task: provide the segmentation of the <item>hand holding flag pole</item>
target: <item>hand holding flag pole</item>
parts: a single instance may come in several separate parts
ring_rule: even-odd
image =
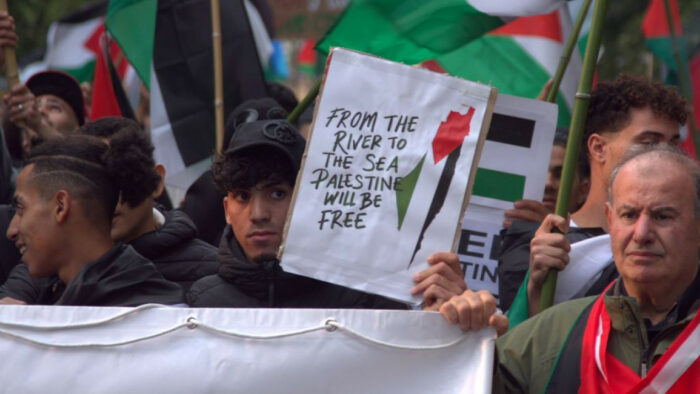
[[[19,78],[15,50],[13,47],[6,46],[2,49],[3,51],[6,70],[6,75],[8,82],[8,86],[11,87],[19,83]],[[0,12],[8,12],[8,7],[7,0],[0,0]]]
[[[607,0],[596,0],[591,23],[591,27],[586,47],[583,63],[581,76],[575,99],[568,141],[567,142],[564,165],[562,171],[561,182],[555,209],[556,214],[563,217],[567,217],[572,187],[586,119],[593,76],[598,56],[601,40],[603,23],[607,6]],[[556,285],[557,273],[550,270],[544,283],[541,293],[539,312],[545,310],[553,304]]]

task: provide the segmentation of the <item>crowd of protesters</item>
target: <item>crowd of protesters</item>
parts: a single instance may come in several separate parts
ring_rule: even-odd
[[[165,168],[154,160],[149,134],[138,122],[123,118],[86,119],[86,93],[72,77],[58,71],[44,71],[11,88],[4,101],[0,156],[0,204],[0,304],[134,306],[149,303],[198,307],[233,307],[411,309],[408,305],[376,295],[286,272],[276,259],[306,141],[296,125],[285,121],[288,111],[272,97],[246,101],[227,117],[223,152],[214,157],[212,167],[191,186],[184,200],[171,210],[161,205]],[[678,354],[683,330],[696,324],[700,297],[698,262],[700,234],[700,167],[677,149],[680,127],[688,120],[688,105],[675,90],[640,77],[623,76],[598,83],[590,98],[582,154],[575,180],[570,219],[551,214],[558,189],[566,131],[558,132],[552,152],[544,201],[519,201],[506,213],[499,265],[500,306],[489,292],[469,290],[456,253],[436,251],[428,259],[429,268],[415,275],[413,293],[423,296],[422,309],[442,312],[446,320],[468,331],[491,325],[498,331],[494,377],[494,392],[594,392],[607,384],[612,392],[622,392],[640,382],[670,348]],[[610,259],[604,271],[571,300],[541,312],[538,305],[547,272],[566,268],[572,243],[605,233],[610,234]],[[509,321],[497,308],[507,310],[521,285],[526,293],[530,319],[507,332]],[[609,370],[599,372],[589,338],[603,335]],[[14,46],[17,41],[10,16],[0,13],[0,46]],[[598,321],[607,321],[608,329],[600,333]]]

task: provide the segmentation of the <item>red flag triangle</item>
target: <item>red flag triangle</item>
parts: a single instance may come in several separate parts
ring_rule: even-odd
[[[550,39],[559,42],[563,42],[562,30],[557,10],[548,14],[518,18],[488,33],[491,35],[519,36],[532,36]]]

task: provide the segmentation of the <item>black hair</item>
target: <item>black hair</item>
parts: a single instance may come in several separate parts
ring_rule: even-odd
[[[155,162],[153,158],[153,152],[154,148],[147,133],[141,129],[140,125],[135,120],[119,117],[105,117],[86,124],[79,129],[79,134],[89,135],[95,137],[107,139],[110,145],[114,145],[115,138],[122,142],[113,147],[120,154],[125,156],[126,162],[121,165],[126,176],[122,194],[122,200],[132,207],[141,203],[158,188],[161,178],[155,170]]]
[[[262,146],[247,149],[243,151],[229,154],[216,154],[212,166],[212,172],[214,180],[219,190],[225,194],[236,189],[247,189],[253,187],[261,182],[286,182],[291,186],[295,185],[296,173],[290,160],[280,150],[270,147]]]
[[[64,138],[48,140],[34,148],[29,154],[26,165],[33,165],[30,181],[36,186],[43,199],[50,199],[58,190],[65,190],[85,208],[86,215],[94,221],[110,226],[114,210],[120,197],[130,205],[136,204],[142,193],[138,180],[148,178],[147,167],[141,165],[133,158],[140,157],[139,148],[133,146],[131,137],[121,132],[113,136],[109,144],[98,138],[85,135],[71,135]]]
[[[579,152],[578,160],[577,165],[577,173],[580,180],[587,179],[590,177],[590,168],[589,164],[588,155],[584,152]],[[568,129],[561,127],[557,127],[555,132],[554,141],[553,145],[562,147],[566,148],[567,143],[569,134]]]
[[[632,109],[639,109],[650,108],[654,114],[675,122],[680,125],[685,123],[689,113],[687,101],[679,94],[675,88],[667,86],[658,81],[652,81],[645,77],[626,75],[622,74],[612,81],[601,81],[592,92],[588,108],[584,131],[583,144],[586,153],[588,153],[587,141],[593,133],[616,133],[629,124]]]

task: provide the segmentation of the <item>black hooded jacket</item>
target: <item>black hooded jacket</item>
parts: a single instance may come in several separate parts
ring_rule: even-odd
[[[217,249],[209,244],[197,238],[197,229],[187,214],[179,210],[162,212],[165,217],[165,223],[154,231],[142,235],[129,243],[139,254],[152,261],[160,272],[166,279],[180,284],[186,292],[195,281],[206,276],[214,274],[218,271],[219,266],[217,262]]]
[[[184,303],[183,293],[180,286],[165,279],[151,262],[140,255],[130,245],[118,244],[96,260],[85,265],[66,287],[59,299],[55,301],[55,305],[94,306],[136,306],[148,303],[156,303],[170,305]],[[49,303],[45,301],[40,296],[40,304]]]
[[[157,229],[133,240],[130,244],[140,255],[153,262],[158,270],[167,280],[178,283],[186,293],[193,282],[205,276],[214,274],[218,271],[217,254],[216,248],[196,238],[197,229],[186,214],[178,210],[163,212],[165,223]],[[20,264],[15,266],[9,274],[7,280],[0,288],[0,299],[7,296],[31,304],[53,304],[61,295],[65,287],[58,277],[38,278],[31,277],[25,264]]]
[[[188,304],[197,307],[236,307],[251,308],[264,307],[287,308],[346,308],[369,309],[406,309],[408,305],[382,297],[362,292],[345,287],[290,273],[284,272],[277,260],[256,264],[247,261],[229,225],[224,232],[219,250],[220,273],[199,280],[191,288],[187,296]]]

